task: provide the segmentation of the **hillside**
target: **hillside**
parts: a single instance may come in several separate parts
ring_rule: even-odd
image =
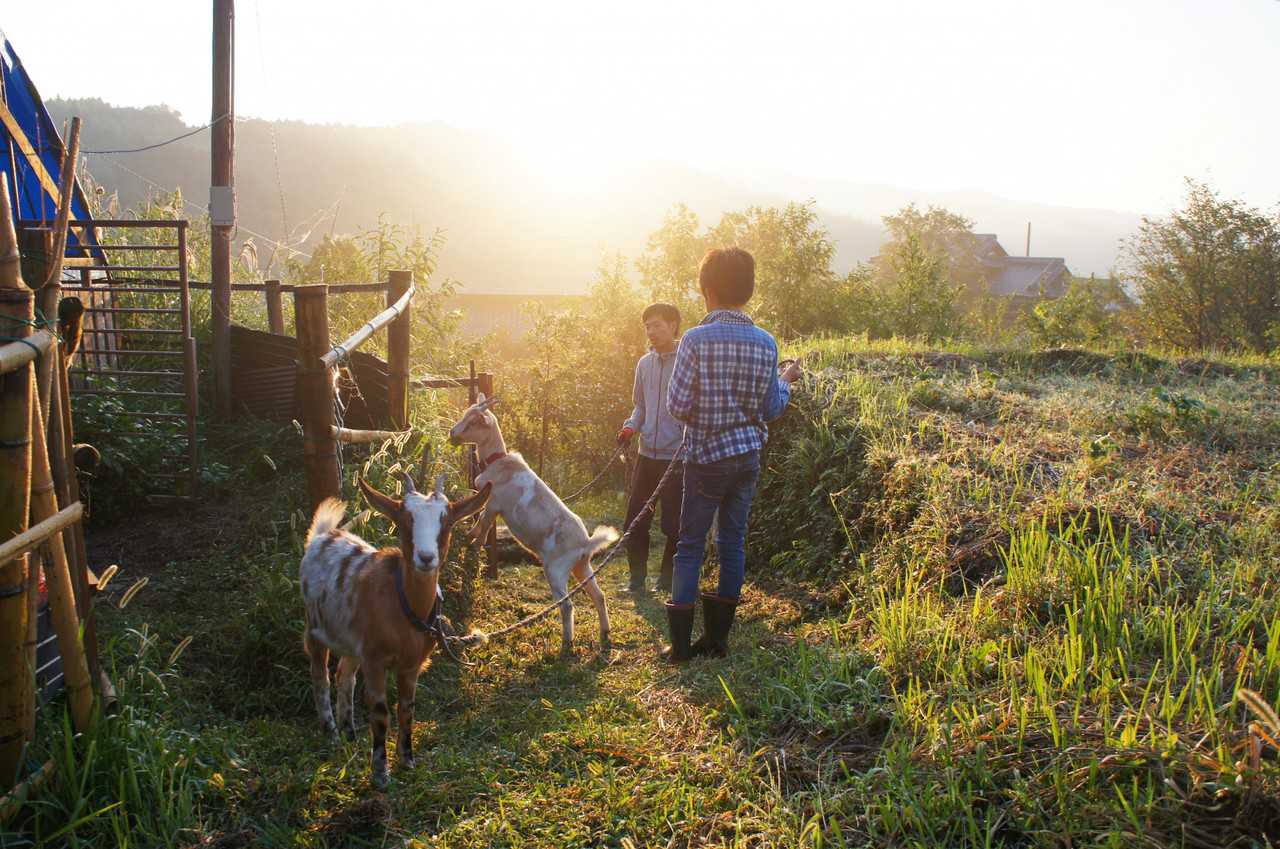
[[[303,528],[300,442],[290,429],[211,429],[213,459],[237,468],[224,492],[182,515],[152,514],[91,537],[96,562],[118,562],[122,570],[100,607],[125,706],[97,740],[104,748],[80,783],[61,782],[33,825],[47,832],[94,810],[73,828],[85,845],[104,845],[128,822],[135,845],[496,847],[697,846],[1247,847],[1280,841],[1280,722],[1238,694],[1280,695],[1280,407],[1275,363],[1073,351],[937,350],[836,340],[803,346],[810,372],[772,438],[750,538],[747,588],[730,658],[672,670],[654,661],[665,632],[660,599],[623,595],[625,569],[615,561],[606,572],[617,654],[596,657],[594,612],[580,604],[578,656],[558,657],[558,622],[550,620],[470,653],[471,668],[437,658],[417,689],[417,764],[384,793],[368,789],[368,738],[330,747],[316,720],[299,634],[297,565]],[[448,616],[490,630],[544,605],[548,592],[536,566],[509,567],[491,584],[459,541],[445,575]],[[347,459],[378,485],[407,463],[390,443],[373,456]],[[437,440],[456,408],[420,395],[414,421]],[[588,522],[619,519],[617,492],[574,505]],[[122,610],[113,604],[142,576],[150,581]],[[270,478],[257,453],[275,457]],[[169,654],[189,634],[190,649]]]
[[[948,194],[745,174],[729,180],[670,163],[640,163],[593,186],[571,190],[550,184],[523,166],[520,151],[492,138],[438,124],[374,128],[282,122],[274,125],[251,119],[236,123],[238,200],[242,226],[275,239],[304,237],[303,250],[326,233],[369,228],[383,212],[396,222],[448,231],[448,240],[439,269],[474,292],[584,292],[602,257],[618,252],[635,257],[672,204],[684,202],[707,222],[752,204],[772,205],[813,198],[838,248],[836,270],[843,271],[875,254],[882,238],[879,218],[908,202],[941,203],[974,219],[978,232],[997,231],[1012,254],[1022,251],[1025,221],[1034,221],[1033,248],[1036,254],[1065,256],[1075,272],[1106,274],[1114,263],[1119,239],[1133,231],[1138,217],[1126,213],[1060,208],[998,198],[980,193]],[[123,207],[131,207],[157,186],[182,189],[187,198],[203,205],[208,193],[208,133],[200,133],[186,140],[139,154],[87,157],[92,176],[120,196]],[[114,107],[97,100],[52,100],[47,103],[56,122],[75,114],[85,118],[83,146],[86,150],[133,148],[180,135],[189,129],[177,114],[160,106],[145,109]]]

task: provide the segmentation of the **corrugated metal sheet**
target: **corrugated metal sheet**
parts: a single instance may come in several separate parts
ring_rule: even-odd
[[[232,325],[231,337],[233,409],[263,419],[286,422],[299,417],[296,384],[297,343],[294,338]],[[339,379],[340,396],[347,407],[342,419],[346,426],[356,428],[383,428],[389,426],[387,395],[388,378],[386,362],[364,352],[352,352],[350,368]]]

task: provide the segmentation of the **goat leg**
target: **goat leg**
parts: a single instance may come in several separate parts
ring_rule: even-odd
[[[559,605],[562,621],[562,640],[561,655],[568,655],[572,653],[572,646],[574,635],[574,604],[571,598],[564,598],[567,594],[568,590],[569,569],[556,569],[547,566],[544,570],[554,599],[564,599]]]
[[[356,674],[359,669],[358,659],[344,656],[339,659],[336,674],[337,702],[337,723],[339,730],[351,740],[356,739],[356,733],[354,709],[354,693]]]
[[[398,758],[398,763],[403,768],[412,770],[415,766],[413,743],[414,711],[417,681],[420,673],[420,666],[397,670],[397,692]]]
[[[330,687],[328,665],[329,649],[308,634],[304,636],[304,646],[310,658],[310,670],[314,700],[318,716],[326,733],[335,741],[338,737],[330,697]]]
[[[380,788],[385,787],[389,781],[386,747],[386,739],[389,723],[389,714],[386,691],[386,667],[362,663],[365,674],[365,690],[368,709],[372,748],[371,753],[371,783]]]

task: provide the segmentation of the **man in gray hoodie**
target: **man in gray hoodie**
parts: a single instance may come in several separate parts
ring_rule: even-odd
[[[624,527],[629,527],[652,495],[680,446],[683,438],[683,426],[671,416],[666,406],[668,384],[674,368],[680,320],[678,308],[668,304],[657,303],[645,308],[642,317],[651,350],[637,362],[633,392],[634,409],[618,436],[619,445],[625,445],[639,433],[638,455]],[[659,497],[657,508],[666,541],[657,588],[665,592],[671,589],[673,562],[679,532],[683,485],[682,473],[677,469],[667,480]],[[653,513],[636,523],[627,541],[631,592],[644,592]]]

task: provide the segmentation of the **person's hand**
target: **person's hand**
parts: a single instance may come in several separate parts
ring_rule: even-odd
[[[781,379],[789,383],[793,383],[802,376],[802,372],[798,362],[792,361],[780,375]]]
[[[634,430],[630,427],[623,427],[617,435],[617,445],[621,447],[626,445],[630,442],[634,435]]]

